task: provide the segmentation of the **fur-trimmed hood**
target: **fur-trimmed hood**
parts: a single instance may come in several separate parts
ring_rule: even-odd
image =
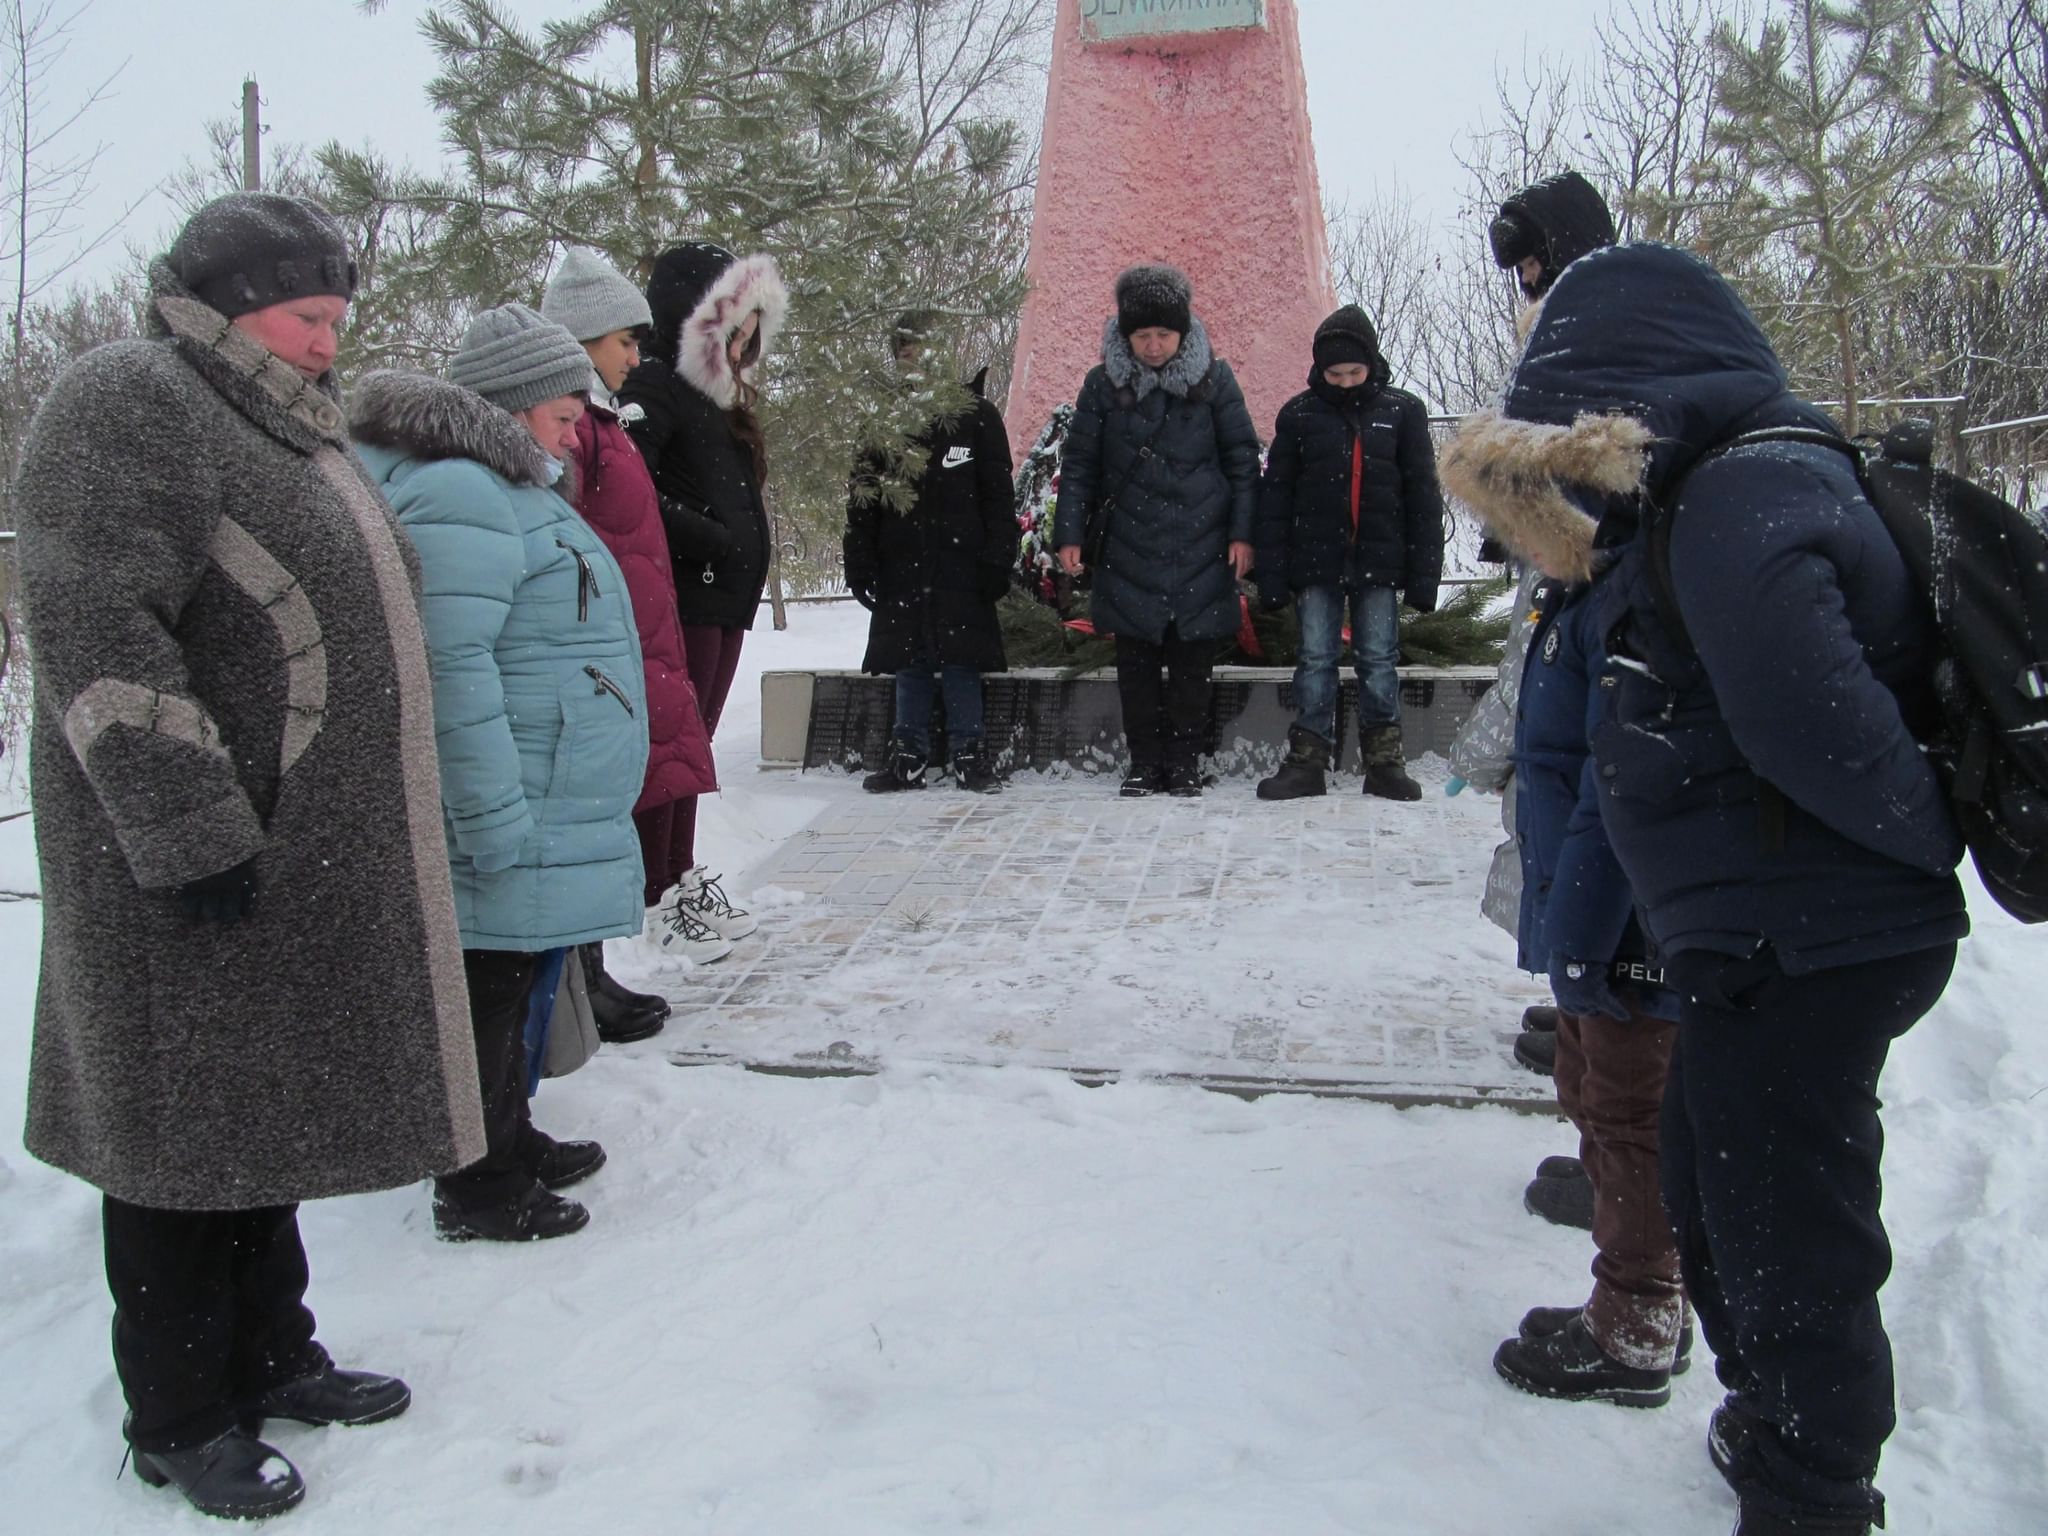
[[[351,434],[359,442],[396,451],[421,460],[467,459],[481,464],[514,485],[550,486],[550,456],[513,416],[469,390],[425,374],[394,370],[377,370],[362,377],[351,394],[348,415]]]
[[[1592,497],[1656,494],[1713,445],[1758,426],[1799,425],[1833,429],[1826,415],[1790,393],[1783,369],[1756,321],[1730,285],[1702,260],[1673,246],[1639,242],[1592,251],[1571,264],[1548,294],[1523,314],[1526,340],[1496,409],[1476,413],[1462,422],[1439,460],[1444,483],[1515,550],[1554,576],[1580,581],[1591,573],[1591,522],[1566,486]]]
[[[1205,328],[1199,318],[1192,318],[1177,354],[1161,369],[1153,369],[1140,362],[1114,315],[1104,325],[1101,360],[1110,383],[1120,390],[1127,390],[1140,402],[1156,388],[1183,399],[1208,376],[1214,359]]]
[[[1573,583],[1589,580],[1593,574],[1595,521],[1566,488],[1606,495],[1627,495],[1640,489],[1652,436],[1640,423],[1622,415],[1585,415],[1566,428],[1515,420],[1493,408],[1464,418],[1438,461],[1444,486],[1476,512],[1488,530],[1547,575]]]
[[[737,404],[740,382],[755,384],[760,359],[767,355],[786,318],[790,296],[774,259],[764,253],[736,259],[720,273],[682,321],[675,342],[675,368],[680,377],[725,410]],[[727,351],[731,337],[751,312],[759,315],[755,360],[736,372]]]

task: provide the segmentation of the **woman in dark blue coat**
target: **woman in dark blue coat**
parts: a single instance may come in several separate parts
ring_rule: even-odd
[[[1875,1087],[1890,1044],[1939,999],[1968,921],[1954,870],[1963,846],[1915,733],[1933,718],[1934,633],[1899,555],[1844,456],[1823,446],[1726,446],[1755,428],[1832,425],[1792,393],[1767,339],[1731,287],[1692,255],[1639,243],[1581,257],[1549,293],[1498,411],[1469,420],[1444,458],[1446,481],[1481,498],[1642,494],[1669,527],[1668,589],[1638,536],[1599,590],[1597,616],[1608,652],[1593,745],[1604,823],[1681,1003],[1661,1131],[1664,1199],[1677,1234],[1686,1286],[1730,1394],[1710,1426],[1710,1453],[1742,1500],[1741,1536],[1866,1531],[1884,1514],[1873,1476],[1894,1420],[1890,1350],[1876,1301],[1891,1260],[1878,1210],[1881,1133]]]
[[[1258,436],[1231,368],[1212,354],[1205,330],[1192,314],[1189,281],[1173,268],[1152,266],[1127,269],[1116,281],[1117,313],[1105,326],[1102,361],[1084,381],[1064,449],[1054,539],[1066,572],[1080,574],[1085,543],[1095,566],[1091,612],[1096,631],[1116,636],[1118,681],[1131,762],[1122,793],[1199,795],[1199,756],[1215,653],[1240,625],[1238,582],[1249,569],[1259,461]]]

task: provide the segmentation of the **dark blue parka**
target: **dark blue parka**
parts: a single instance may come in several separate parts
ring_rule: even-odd
[[[1628,988],[1650,1017],[1676,1019],[1676,998],[1654,983],[1662,968],[1636,917],[1629,882],[1611,845],[1600,813],[1601,781],[1588,742],[1602,715],[1598,680],[1606,661],[1597,620],[1598,588],[1545,578],[1532,593],[1531,632],[1517,704],[1511,792],[1517,796],[1515,832],[1523,879],[1517,941],[1522,968],[1542,973],[1553,956],[1614,966],[1616,985]]]
[[[1214,358],[1199,319],[1192,324],[1177,355],[1159,370],[1141,365],[1112,320],[1104,331],[1104,362],[1089,373],[1081,389],[1063,452],[1055,520],[1056,546],[1082,546],[1099,501],[1112,500],[1103,552],[1093,576],[1091,615],[1096,630],[1160,643],[1171,623],[1181,639],[1223,639],[1236,633],[1240,619],[1237,580],[1228,562],[1228,544],[1251,541],[1260,460],[1257,433],[1229,364]]]
[[[1671,497],[1670,572],[1689,647],[1661,612],[1644,537],[1635,538],[1598,592],[1597,619],[1609,653],[1598,690],[1607,704],[1592,734],[1606,828],[1659,948],[1749,956],[1770,945],[1788,975],[1949,944],[1968,930],[1955,868],[1963,846],[1933,771],[1914,740],[1936,715],[1930,682],[1936,641],[1895,547],[1843,456],[1824,448],[1779,443],[1732,450],[1680,477],[1699,455],[1747,431],[1778,425],[1832,426],[1820,411],[1795,397],[1758,324],[1726,282],[1691,254],[1647,242],[1593,253],[1571,266],[1548,297],[1504,397],[1505,417],[1581,433],[1588,417],[1629,416],[1647,430],[1642,485],[1653,502]]]

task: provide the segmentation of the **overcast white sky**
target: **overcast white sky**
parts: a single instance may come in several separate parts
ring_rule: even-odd
[[[147,198],[122,230],[125,242],[153,251],[174,231],[174,214],[154,187],[202,148],[206,119],[238,114],[242,79],[253,74],[261,84],[270,141],[370,143],[392,158],[429,166],[440,157],[438,126],[423,92],[435,64],[416,27],[431,0],[391,0],[380,16],[364,17],[351,0],[89,0],[61,75],[51,81],[52,106],[74,101],[125,60],[111,97],[77,130],[83,142],[105,141],[94,207],[102,227],[138,196]],[[1593,45],[1592,24],[1609,0],[1431,0],[1298,0],[1320,172],[1327,197],[1361,203],[1396,179],[1433,221],[1451,219],[1462,178],[1454,158],[1455,143],[1490,109],[1496,72],[1543,51],[1577,65]],[[528,20],[579,13],[584,0],[500,0],[510,12]],[[126,260],[119,243],[82,267],[78,276],[96,279]]]

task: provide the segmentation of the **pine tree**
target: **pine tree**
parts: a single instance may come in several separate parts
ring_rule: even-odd
[[[1717,30],[1716,155],[1702,169],[1701,239],[1711,256],[1740,283],[1793,369],[1842,399],[1846,429],[1856,433],[1867,386],[1858,326],[1936,272],[1961,267],[1937,232],[1931,239],[1926,214],[1967,208],[1974,185],[1958,168],[1972,126],[1971,104],[1947,63],[1933,56],[1920,33],[1920,0],[1791,0],[1760,27],[1754,44],[1726,25]]]

